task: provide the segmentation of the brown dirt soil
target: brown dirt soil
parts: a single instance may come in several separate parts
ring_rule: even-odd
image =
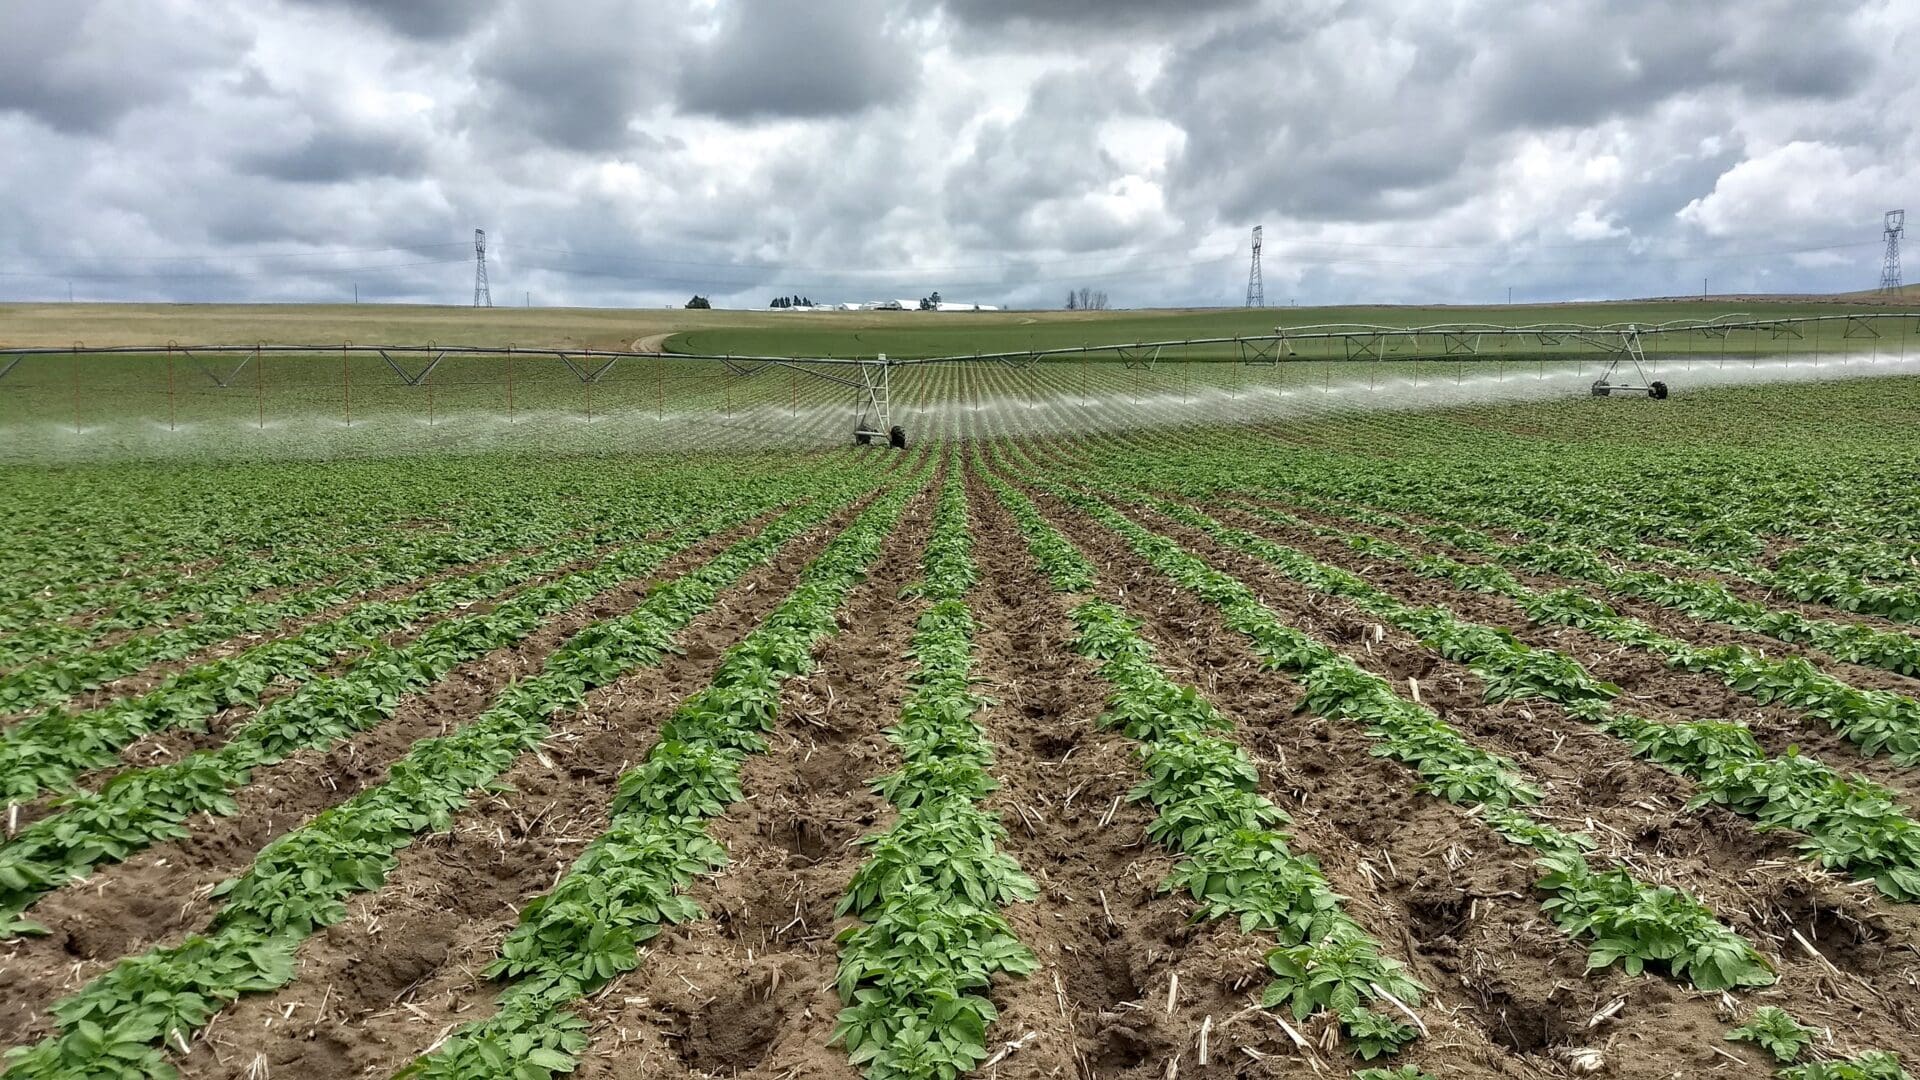
[[[612,793],[620,773],[646,756],[660,723],[687,697],[709,683],[725,651],[757,625],[791,592],[803,568],[855,515],[847,511],[788,545],[771,565],[753,571],[678,637],[683,651],[589,694],[585,709],[557,720],[540,754],[523,758],[503,778],[514,790],[486,798],[458,817],[454,831],[405,849],[382,889],[350,900],[348,918],[301,944],[298,980],[276,993],[238,1002],[181,1065],[184,1076],[243,1077],[260,1060],[272,1073],[328,1080],[391,1075],[456,1025],[490,1010],[496,988],[479,977],[526,901],[551,887],[607,822]],[[350,1041],[338,1037],[343,1022],[356,1033]]]
[[[1671,876],[1714,901],[1726,896],[1736,902],[1715,904],[1741,930],[1781,924],[1743,909],[1774,910],[1816,940],[1840,969],[1831,972],[1797,951],[1782,958],[1783,982],[1760,997],[1789,1004],[1798,1015],[1825,1017],[1863,1044],[1911,1051],[1916,1042],[1910,1009],[1885,993],[1904,980],[1904,961],[1889,949],[1840,944],[1847,939],[1833,932],[1852,928],[1845,916],[1833,914],[1831,889],[1817,879],[1806,886],[1790,867],[1782,871],[1751,862],[1756,849],[1732,845],[1709,829],[1694,827],[1686,842],[1669,851],[1661,838],[1668,827],[1685,836],[1675,799],[1637,800],[1615,799],[1606,816],[1611,820],[1627,809],[1661,823],[1650,845],[1636,841],[1643,829],[1595,830],[1616,854],[1647,876]],[[1393,634],[1373,644],[1374,621],[1343,605],[1271,582],[1223,558],[1219,564],[1247,580],[1284,620],[1309,630],[1390,679],[1419,678],[1424,699],[1477,739],[1507,733],[1501,748],[1529,767],[1547,751],[1568,756],[1577,785],[1556,794],[1569,827],[1585,825],[1585,791],[1604,791],[1610,783],[1579,778],[1607,762],[1567,751],[1567,745],[1581,746],[1581,725],[1561,727],[1507,708],[1487,708],[1467,678],[1449,678],[1440,661],[1409,641],[1395,642]],[[1654,979],[1630,980],[1616,972],[1580,979],[1579,948],[1561,938],[1562,947],[1572,951],[1573,962],[1552,979],[1580,995],[1586,1015],[1565,1015],[1539,1026],[1544,1034],[1577,1035],[1585,1030],[1586,1017],[1616,996],[1627,996],[1629,1005],[1615,1018],[1627,1024],[1608,1052],[1629,1052],[1650,1072],[1632,1071],[1631,1075],[1692,1075],[1721,1059],[1702,1048],[1718,1040],[1701,1038],[1702,1031],[1717,1030],[1715,1002]],[[1170,611],[1187,610],[1186,619],[1164,639],[1171,649],[1184,640],[1204,640],[1200,627],[1219,626],[1217,616],[1181,594],[1124,549],[1118,538],[1042,495],[1039,501],[1069,534],[1101,555],[1096,561],[1126,590],[1135,608],[1157,610],[1155,625]],[[1471,950],[1473,971],[1492,971],[1521,988],[1539,985],[1539,978],[1486,959],[1483,949]],[[1736,883],[1720,883],[1726,867],[1747,864],[1770,884],[1771,895],[1754,896]],[[1452,909],[1441,896],[1407,909],[1431,925]],[[1357,790],[1330,800],[1334,806],[1365,807],[1380,796]],[[1536,1050],[1563,1045],[1559,1039],[1509,1039],[1505,1042],[1514,1049]],[[1535,753],[1522,752],[1525,739],[1544,729],[1552,741]],[[1482,829],[1486,848],[1512,860],[1515,851]],[[1489,1009],[1509,987],[1477,995],[1480,1008]],[[1530,896],[1530,879],[1521,867],[1514,896]],[[1187,535],[1175,537],[1210,559],[1217,555]],[[1398,783],[1384,790],[1411,789],[1412,777],[1395,767]],[[1195,672],[1217,674],[1227,660],[1196,664]],[[1357,764],[1343,767],[1333,775],[1366,777],[1366,770]],[[1246,646],[1231,633],[1232,648],[1245,665]],[[1558,937],[1534,908],[1528,919]],[[1482,1029],[1498,1033],[1509,1019],[1498,1024],[1482,1019]],[[1841,912],[1852,913],[1861,907],[1840,896]],[[1662,783],[1654,791],[1669,790],[1674,779],[1656,773]],[[1735,821],[1723,831],[1736,836],[1744,827]],[[1377,828],[1378,814],[1367,820]]]
[[[1797,613],[1808,618],[1858,624],[1898,633],[1916,634],[1915,624],[1895,621],[1875,615],[1845,610],[1829,604],[1803,601],[1774,591],[1760,584],[1732,575],[1710,570],[1678,569],[1669,565],[1629,560],[1618,560],[1626,569],[1681,575],[1719,582],[1742,599]],[[1432,515],[1409,512],[1389,507],[1377,507],[1384,512],[1393,513],[1417,524],[1431,526],[1449,523]],[[1532,536],[1503,529],[1476,526],[1505,543],[1521,543],[1536,539]]]
[[[1335,541],[1229,509],[1213,515],[1231,524],[1295,547],[1324,562],[1362,574],[1390,593],[1410,603],[1444,605],[1464,617],[1510,629],[1528,644],[1569,653],[1598,677],[1623,687],[1622,706],[1650,714],[1664,711],[1679,719],[1720,718],[1746,722],[1770,753],[1781,754],[1795,746],[1844,771],[1859,772],[1896,792],[1912,813],[1920,814],[1920,776],[1881,757],[1868,759],[1846,738],[1794,708],[1777,704],[1763,705],[1712,675],[1671,669],[1657,653],[1624,647],[1571,627],[1531,623],[1519,604],[1500,596],[1469,591],[1388,561],[1370,558]],[[1837,664],[1821,654],[1645,605],[1623,605],[1594,586],[1583,591],[1649,623],[1662,633],[1703,645],[1740,644],[1769,655],[1800,654],[1854,685],[1901,691],[1915,681],[1880,670]],[[1534,588],[1561,588],[1561,580],[1520,573],[1519,579]],[[1403,538],[1409,550],[1455,557],[1460,553],[1434,551],[1414,538]],[[1401,544],[1401,534],[1384,537]]]
[[[1073,649],[1069,610],[1076,600],[1051,593],[1003,509],[983,489],[975,494],[976,533],[1002,555],[990,562],[980,594],[982,668],[1002,704],[985,718],[1006,753],[996,772],[1007,784],[996,800],[1016,807],[1008,848],[1043,886],[1042,900],[1012,913],[1021,934],[1041,958],[1042,969],[1004,1003],[999,1038],[1034,1030],[1036,1041],[1000,1069],[1008,1077],[1091,1076],[1158,1080],[1175,1060],[1181,1076],[1277,1076],[1303,1067],[1300,1052],[1264,1013],[1251,1007],[1265,983],[1264,942],[1224,923],[1192,924],[1190,902],[1158,891],[1175,859],[1144,836],[1152,809],[1123,797],[1142,776],[1133,742],[1097,726],[1107,687]],[[1207,667],[1210,697],[1240,723],[1239,739],[1262,769],[1269,795],[1296,815],[1296,849],[1324,855],[1340,849],[1326,864],[1336,889],[1353,895],[1373,892],[1355,865],[1374,855],[1339,837],[1299,798],[1301,754],[1318,759],[1317,744],[1299,748],[1289,705],[1263,689],[1240,684],[1249,666],[1238,661],[1233,686],[1215,677],[1225,668]],[[1448,1008],[1430,1005],[1421,1011],[1440,1040],[1476,1046],[1454,1057],[1500,1063],[1504,1055]],[[1162,660],[1175,678],[1196,679],[1184,636],[1162,639]],[[1422,831],[1408,828],[1399,834],[1408,868],[1421,864]],[[1312,1050],[1311,1065],[1337,1074],[1344,1055]],[[1476,1064],[1461,1076],[1538,1074]],[[1390,953],[1415,952],[1404,932],[1387,936]],[[1317,1019],[1294,1025],[1310,1041],[1325,1035]],[[1209,1064],[1199,1065],[1199,1032],[1209,1031]],[[1382,911],[1355,911],[1365,924],[1380,928]],[[1124,582],[1108,591],[1109,598],[1137,596]],[[1383,764],[1362,754],[1356,760],[1371,772]]]
[[[1623,614],[1637,618],[1674,637],[1692,640],[1704,633],[1713,635],[1712,644],[1734,643],[1775,656],[1799,656],[1852,685],[1913,696],[1920,693],[1920,679],[1875,667],[1838,660],[1815,648],[1696,618],[1652,602],[1612,593],[1591,582],[1542,574],[1510,566],[1504,568],[1530,587],[1544,591],[1566,587],[1578,588]],[[1440,555],[1463,563],[1486,564],[1495,560],[1429,541],[1404,531],[1387,529],[1298,507],[1283,500],[1254,499],[1303,518],[1351,532],[1371,534],[1425,554]],[[1847,623],[1878,624],[1876,628],[1910,635],[1915,627],[1794,602],[1769,594],[1759,601],[1777,609],[1793,611],[1810,618]]]
[[[207,890],[248,866],[262,846],[371,784],[386,780],[388,767],[421,738],[443,734],[478,715],[504,685],[538,671],[546,656],[589,623],[623,614],[638,606],[654,583],[693,570],[749,531],[744,527],[704,541],[667,560],[654,574],[624,583],[553,618],[521,643],[463,664],[422,694],[409,697],[390,720],[325,751],[303,751],[277,765],[256,770],[249,784],[234,794],[240,809],[232,816],[191,820],[191,837],[153,846],[123,863],[101,867],[85,881],[49,894],[33,907],[33,918],[49,928],[49,935],[0,943],[0,979],[9,980],[16,991],[0,1001],[0,1042],[20,1042],[45,1033],[44,1007],[55,997],[78,987],[121,955],[180,937],[201,925],[212,909]]]
[[[833,987],[837,958],[833,936],[852,920],[835,918],[834,909],[866,851],[854,841],[888,826],[894,813],[884,800],[867,789],[866,780],[898,768],[899,755],[882,733],[897,718],[914,664],[905,652],[923,602],[900,599],[901,590],[917,580],[931,524],[937,480],[910,506],[884,547],[870,578],[855,587],[842,610],[840,631],[817,648],[815,669],[783,686],[778,726],[768,752],[748,758],[741,775],[746,799],[730,807],[708,830],[730,852],[730,865],[717,875],[700,879],[688,893],[710,917],[669,929],[649,945],[641,967],[622,976],[584,1009],[594,1033],[578,1075],[584,1080],[625,1076],[857,1077],[843,1050],[827,1045],[840,1004]]]
[[[269,686],[256,705],[236,705],[207,718],[203,729],[178,728],[151,732],[121,750],[122,763],[81,774],[75,781],[79,788],[95,792],[119,774],[134,768],[154,767],[224,745],[231,732],[283,697],[289,696],[308,683],[344,673],[365,654],[359,649],[336,657],[333,662],[316,667],[313,678],[296,682],[287,679]],[[511,586],[488,599],[430,615],[376,640],[390,646],[401,646],[413,641],[435,626],[452,618],[485,614],[517,594],[596,564],[619,546],[609,544],[585,559],[580,559]],[[53,812],[56,795],[45,795],[20,807],[19,824],[23,827]]]
[[[365,603],[403,598],[448,577],[477,572],[525,552],[516,550],[469,563],[452,565],[411,580],[360,593],[348,600],[305,617],[288,620],[270,630],[238,635],[210,645],[178,659],[158,662],[72,697],[64,706],[72,712],[98,708],[118,699],[143,694],[182,670],[239,653],[268,641],[295,635],[311,626],[339,617]],[[165,626],[122,633],[121,640],[153,633]],[[0,717],[0,724],[10,724],[30,714],[20,713]],[[104,643],[90,646],[89,651],[110,647]]]

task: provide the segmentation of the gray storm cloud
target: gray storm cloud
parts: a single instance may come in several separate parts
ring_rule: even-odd
[[[1880,210],[1920,202],[1920,91],[1899,59],[1920,46],[1920,9],[1891,0],[1711,2],[1677,7],[1648,0],[1414,5],[1372,0],[1082,0],[1045,4],[1007,0],[828,0],[805,6],[767,0],[490,0],[157,0],[140,8],[82,1],[6,5],[0,24],[0,299],[90,298],[388,300],[459,302],[471,287],[460,247],[478,226],[493,238],[495,296],[529,294],[536,303],[661,305],[700,291],[720,303],[760,307],[776,291],[836,300],[946,293],[994,303],[1053,307],[1065,287],[1094,284],[1122,305],[1235,303],[1250,225],[1266,225],[1268,294],[1305,302],[1424,301],[1563,299],[1721,291],[1843,291],[1875,283]]]

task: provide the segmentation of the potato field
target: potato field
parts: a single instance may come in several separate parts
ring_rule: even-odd
[[[1724,1077],[1895,1080],[1920,1059],[1920,377],[1704,389],[1663,402],[1594,398],[1036,433],[965,429],[892,449],[647,451],[19,465],[0,475],[0,790],[0,1036],[5,1080],[180,1077],[268,1080],[750,1077],[759,1080]]]

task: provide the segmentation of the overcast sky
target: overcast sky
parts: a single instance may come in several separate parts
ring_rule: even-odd
[[[1251,225],[1264,223],[1267,302],[1484,302],[1619,297],[1714,292],[1862,289],[1878,283],[1882,211],[1920,203],[1920,4],[1912,0],[1589,0],[1182,0],[18,0],[0,5],[0,300],[77,299],[332,300],[471,301],[473,229],[488,230],[494,303],[662,305],[700,291],[722,306],[761,306],[777,292],[833,301],[943,293],[946,299],[1055,308],[1079,284],[1107,291],[1116,307],[1242,302]]]

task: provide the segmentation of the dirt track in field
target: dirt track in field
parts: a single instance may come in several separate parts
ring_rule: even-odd
[[[386,779],[388,767],[422,738],[444,734],[480,714],[506,684],[538,671],[548,655],[584,626],[635,609],[655,583],[692,571],[750,531],[745,527],[705,540],[668,559],[656,572],[606,591],[553,618],[520,643],[465,663],[421,694],[408,697],[391,719],[326,751],[301,751],[280,764],[256,770],[249,784],[234,794],[240,809],[234,816],[193,819],[194,836],[149,847],[124,863],[101,867],[85,881],[48,894],[33,909],[33,918],[49,928],[49,935],[0,944],[0,973],[18,990],[0,1003],[0,1042],[22,1042],[46,1033],[44,1009],[54,997],[78,987],[118,957],[175,938],[200,926],[213,909],[205,891],[248,866],[264,845],[366,787]]]
[[[525,901],[551,887],[592,838],[605,830],[617,777],[649,752],[659,726],[681,701],[710,682],[725,652],[770,613],[795,587],[803,567],[871,501],[866,499],[789,543],[770,565],[752,571],[676,639],[682,651],[587,695],[586,708],[557,719],[540,755],[524,757],[502,778],[514,790],[484,798],[457,818],[455,830],[407,848],[382,889],[349,900],[349,917],[302,944],[297,982],[275,994],[248,998],[229,1011],[230,1027],[199,1044],[181,1068],[186,1076],[244,1077],[256,1059],[318,1080],[391,1074],[426,1049],[450,1027],[490,1010],[495,988],[478,977]],[[333,1022],[343,1020],[360,1034],[343,1040]]]
[[[1910,1049],[1917,1043],[1911,1009],[1884,992],[1907,982],[1911,957],[1899,931],[1905,912],[1878,911],[1821,875],[1802,872],[1789,858],[1763,861],[1775,844],[1728,815],[1684,816],[1685,782],[1627,758],[1583,726],[1539,709],[1484,705],[1476,678],[1390,630],[1378,644],[1370,640],[1377,622],[1343,603],[1313,594],[1158,519],[1150,525],[1248,583],[1283,620],[1307,630],[1398,685],[1416,677],[1425,700],[1476,742],[1516,758],[1529,771],[1550,781],[1544,816],[1577,829],[1593,814],[1601,841],[1646,877],[1688,886],[1767,947],[1791,925],[1821,944],[1842,973],[1837,977],[1798,952],[1779,957],[1785,977],[1756,998],[1790,1005],[1799,1015],[1823,1017],[1865,1044]],[[1510,1048],[1528,1050],[1582,1036],[1588,1017],[1617,995],[1629,999],[1625,1009],[1592,1035],[1638,1063],[1629,1075],[1662,1075],[1727,1063],[1703,1048],[1716,1042],[1713,1005],[1662,981],[1628,979],[1617,972],[1581,979],[1584,949],[1562,938],[1566,954],[1537,968],[1496,959],[1525,951],[1480,941],[1457,951],[1463,963],[1505,985],[1467,988],[1483,1013],[1481,1027]],[[1116,536],[1042,495],[1041,505],[1077,541],[1102,554],[1103,568],[1122,582],[1135,606],[1160,610],[1150,629],[1172,612],[1184,613],[1163,642],[1171,647],[1225,633],[1223,650],[1193,664],[1196,671],[1215,675],[1247,663],[1248,647],[1196,601],[1184,597],[1127,552]],[[1413,790],[1413,777],[1396,767],[1390,780],[1353,759],[1330,774],[1343,787],[1359,776],[1376,787],[1343,789],[1328,798],[1358,842],[1377,841],[1384,822],[1403,815],[1376,812],[1382,801]],[[1531,898],[1531,874],[1517,864],[1514,919],[1557,936]],[[1445,925],[1452,904],[1406,904],[1415,925]],[[1475,825],[1484,842],[1462,845],[1507,860],[1524,856]],[[1504,1032],[1517,1003],[1539,1038]],[[1488,898],[1448,888],[1437,896],[1480,908]],[[1397,883],[1370,889],[1341,886],[1360,895],[1398,892]],[[1359,733],[1328,727],[1329,736],[1360,738]],[[1279,676],[1257,673],[1258,682],[1286,684]],[[1393,863],[1407,873],[1397,849]]]

